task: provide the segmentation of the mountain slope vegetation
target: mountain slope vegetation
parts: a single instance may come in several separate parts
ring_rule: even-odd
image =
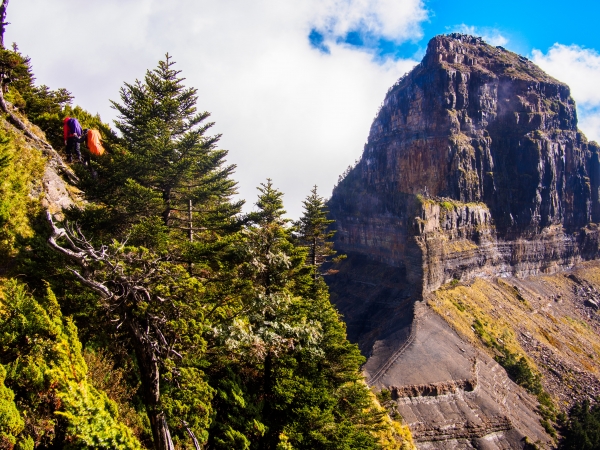
[[[295,227],[285,216],[282,193],[268,180],[260,186],[254,212],[242,215],[233,174],[235,167],[226,162],[227,152],[216,147],[220,136],[210,136],[209,113],[198,111],[196,89],[186,87],[169,54],[140,81],[124,85],[114,106],[119,114],[115,131],[80,107],[72,107],[70,92],[35,85],[30,61],[15,48],[3,51],[0,63],[12,77],[3,88],[9,111],[0,121],[0,193],[0,251],[2,255],[0,278],[0,448],[15,449],[93,448],[218,449],[386,449],[413,448],[408,430],[398,422],[393,422],[368,389],[359,369],[364,360],[357,347],[346,339],[345,325],[333,306],[311,249],[303,230],[321,229],[321,224],[310,225],[311,216],[322,223],[324,207],[315,190],[308,200],[314,209],[303,220],[304,228]],[[84,128],[100,129],[107,153],[66,170],[76,185],[66,186],[75,199],[70,210],[46,212],[42,179],[49,166],[42,150],[50,143],[55,149],[62,145],[62,117],[77,117]],[[9,124],[18,119],[37,140]]]

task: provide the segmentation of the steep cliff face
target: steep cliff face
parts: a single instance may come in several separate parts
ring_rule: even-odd
[[[361,160],[335,188],[329,206],[337,227],[336,248],[350,256],[329,281],[334,300],[347,320],[349,335],[369,358],[364,370],[373,385],[389,389],[397,396],[398,407],[410,423],[421,448],[525,448],[525,436],[548,446],[550,441],[536,418],[537,401],[507,378],[505,371],[489,357],[499,350],[479,348],[469,336],[471,325],[461,327],[435,298],[441,286],[483,277],[487,280],[521,278],[556,273],[599,256],[600,223],[600,147],[578,131],[575,105],[567,85],[553,79],[525,58],[470,36],[455,34],[431,39],[424,60],[390,89],[374,121]],[[547,391],[563,401],[566,394],[548,380]],[[508,320],[504,333],[531,333]],[[574,363],[567,354],[556,358],[571,368]],[[492,299],[499,288],[491,281],[487,298]],[[501,317],[506,298],[497,297]],[[576,317],[559,306],[561,317]],[[534,301],[546,302],[545,290]],[[529,360],[543,366],[544,362],[533,356]],[[592,320],[583,315],[573,320]],[[462,303],[452,300],[446,306]],[[538,310],[524,308],[534,315]]]
[[[489,46],[478,38],[455,34],[432,39],[422,62],[390,89],[374,122],[360,162],[335,189],[329,206],[338,224],[337,246],[343,251],[364,253],[393,266],[406,267],[409,281],[424,280],[424,288],[429,291],[452,279],[484,272],[489,268],[521,275],[533,274],[570,266],[576,261],[595,257],[597,253],[597,230],[589,225],[600,221],[600,148],[578,131],[575,107],[568,86],[550,77],[528,60],[502,48]]]
[[[451,35],[431,39],[424,61],[389,91],[372,126],[361,169],[363,180],[381,194],[388,191],[419,194],[426,190],[432,196],[453,198],[462,202],[484,202],[492,212],[498,232],[502,234],[534,234],[544,227],[557,224],[573,229],[598,220],[598,145],[589,143],[578,130],[575,106],[567,86],[548,76],[527,59],[469,36]]]

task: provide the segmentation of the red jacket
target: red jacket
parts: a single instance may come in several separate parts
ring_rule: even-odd
[[[70,132],[68,124],[68,119],[69,121],[70,117],[65,117],[63,121],[63,129],[64,139],[65,141],[68,139]]]

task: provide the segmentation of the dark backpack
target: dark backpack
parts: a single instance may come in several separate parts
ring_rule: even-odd
[[[84,133],[81,126],[77,119],[73,118],[70,118],[67,123],[69,129],[69,133],[75,135],[80,136]]]

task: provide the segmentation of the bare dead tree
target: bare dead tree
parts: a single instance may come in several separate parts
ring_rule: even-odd
[[[2,2],[0,5],[0,44],[1,48],[5,48],[4,41],[4,37],[5,29],[6,25],[10,25],[9,24],[6,20],[7,10],[9,2],[9,0],[2,0]]]
[[[177,314],[168,298],[162,298],[153,291],[153,286],[166,280],[173,280],[180,276],[173,265],[165,264],[165,259],[145,253],[124,251],[124,244],[95,248],[80,230],[67,226],[60,228],[56,226],[50,213],[46,215],[52,231],[48,241],[51,247],[65,256],[77,266],[68,269],[81,283],[99,294],[102,299],[104,309],[112,316],[111,320],[127,332],[139,365],[139,371],[146,408],[151,423],[155,450],[173,450],[174,447],[165,415],[160,405],[160,385],[161,373],[166,358],[173,357],[178,358],[182,357],[174,348],[178,338],[166,329],[166,324],[170,318]],[[148,312],[140,314],[136,307],[142,304],[161,304],[160,308],[148,308]],[[186,426],[187,431],[197,448],[199,448],[193,432]]]

